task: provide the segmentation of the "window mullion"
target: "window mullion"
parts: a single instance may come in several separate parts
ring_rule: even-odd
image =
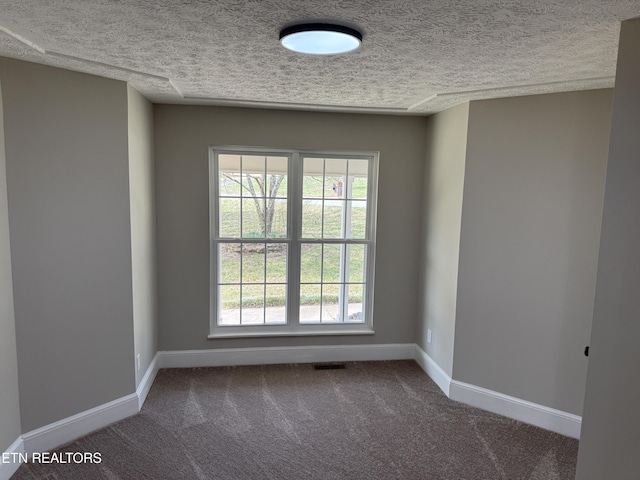
[[[240,254],[239,277],[239,320],[241,326],[243,323],[243,271],[244,255],[244,243],[240,242]]]
[[[286,289],[287,293],[287,300],[286,304],[287,312],[287,324],[294,327],[299,326],[300,292],[300,246],[302,210],[302,167],[299,153],[294,153],[290,156],[289,163],[289,175],[287,203],[289,228],[288,232],[289,246],[287,285]]]
[[[325,218],[325,203],[327,175],[326,170],[326,157],[323,160],[322,185],[322,198],[321,221],[321,240],[322,238],[321,254],[320,287],[320,299],[319,297],[320,313],[319,322],[323,324],[323,308],[324,278],[324,260]]]
[[[341,283],[339,292],[339,303],[338,307],[340,314],[340,322],[344,323],[346,321],[348,314],[348,305],[349,301],[348,297],[347,284],[349,276],[350,246],[351,245],[345,243],[341,247],[341,262],[340,281]]]
[[[349,274],[349,251],[350,247],[345,243],[341,246],[340,265],[340,282],[338,301],[339,321],[343,323],[346,321],[348,313],[348,296],[346,286]],[[352,182],[350,181],[349,162],[347,162],[345,181],[343,188],[344,201],[343,206],[344,209],[342,229],[344,241],[351,237],[351,204],[349,200],[352,196]]]
[[[266,236],[265,234],[264,253],[263,286],[263,324],[267,323],[267,273],[268,251],[268,244],[266,240]]]
[[[263,325],[267,323],[267,280],[268,244],[269,239],[267,229],[267,220],[268,212],[267,213],[268,198],[268,174],[269,161],[265,156],[265,165],[264,170],[263,185],[262,189],[264,198],[262,199],[263,203],[262,207],[264,214],[264,224],[263,228],[265,235],[264,244],[264,248],[263,286],[263,308],[262,321]]]
[[[210,177],[209,181],[210,189],[209,207],[212,218],[210,226],[210,264],[211,268],[209,289],[211,297],[210,304],[211,311],[210,316],[210,328],[217,326],[220,316],[220,303],[219,301],[221,293],[218,280],[220,268],[219,262],[218,245],[215,240],[219,237],[219,220],[218,208],[220,200],[218,190],[219,189],[218,154],[214,152],[210,152],[210,164],[209,168],[210,172]]]

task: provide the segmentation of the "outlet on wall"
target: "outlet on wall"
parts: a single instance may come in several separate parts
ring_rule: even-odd
[[[141,364],[141,355],[138,353],[136,356],[136,364],[137,372],[141,371],[140,370]]]
[[[432,331],[433,330],[429,329],[427,331],[427,341],[430,345],[432,342]]]

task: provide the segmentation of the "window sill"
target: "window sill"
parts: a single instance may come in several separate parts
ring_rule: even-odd
[[[234,330],[233,332],[219,332],[208,335],[207,339],[236,338],[259,337],[277,337],[300,336],[329,336],[352,335],[372,335],[376,333],[372,328],[360,329],[312,329],[301,331],[265,331],[261,332],[253,331],[246,331],[246,332]]]

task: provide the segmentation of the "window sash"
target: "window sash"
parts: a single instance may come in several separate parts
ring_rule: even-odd
[[[210,211],[211,233],[211,313],[210,338],[242,336],[348,334],[372,334],[372,300],[374,273],[377,178],[377,154],[365,152],[330,152],[277,150],[254,148],[212,147],[210,153]],[[242,155],[285,156],[288,160],[287,187],[287,231],[285,237],[269,238],[224,237],[220,235],[220,204],[218,157],[225,154]],[[218,324],[219,314],[220,264],[219,245],[238,243],[266,243],[284,243],[287,249],[286,310],[286,323],[281,325],[257,325],[227,326]],[[302,238],[303,176],[303,159],[316,159],[367,160],[367,173],[366,200],[358,198],[347,199],[345,194],[341,201],[366,201],[366,226],[363,238]],[[300,275],[301,245],[363,245],[366,252],[364,260],[364,278],[361,284],[365,319],[362,323],[348,322],[348,298],[342,309],[341,322],[321,323],[304,323],[300,321],[300,298],[301,280]],[[343,290],[355,282],[339,282]],[[286,195],[280,191],[277,196]]]

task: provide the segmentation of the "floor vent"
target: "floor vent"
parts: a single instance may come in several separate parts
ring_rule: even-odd
[[[327,370],[344,369],[346,368],[345,364],[337,364],[331,363],[333,364],[316,364],[312,367],[316,370]]]

